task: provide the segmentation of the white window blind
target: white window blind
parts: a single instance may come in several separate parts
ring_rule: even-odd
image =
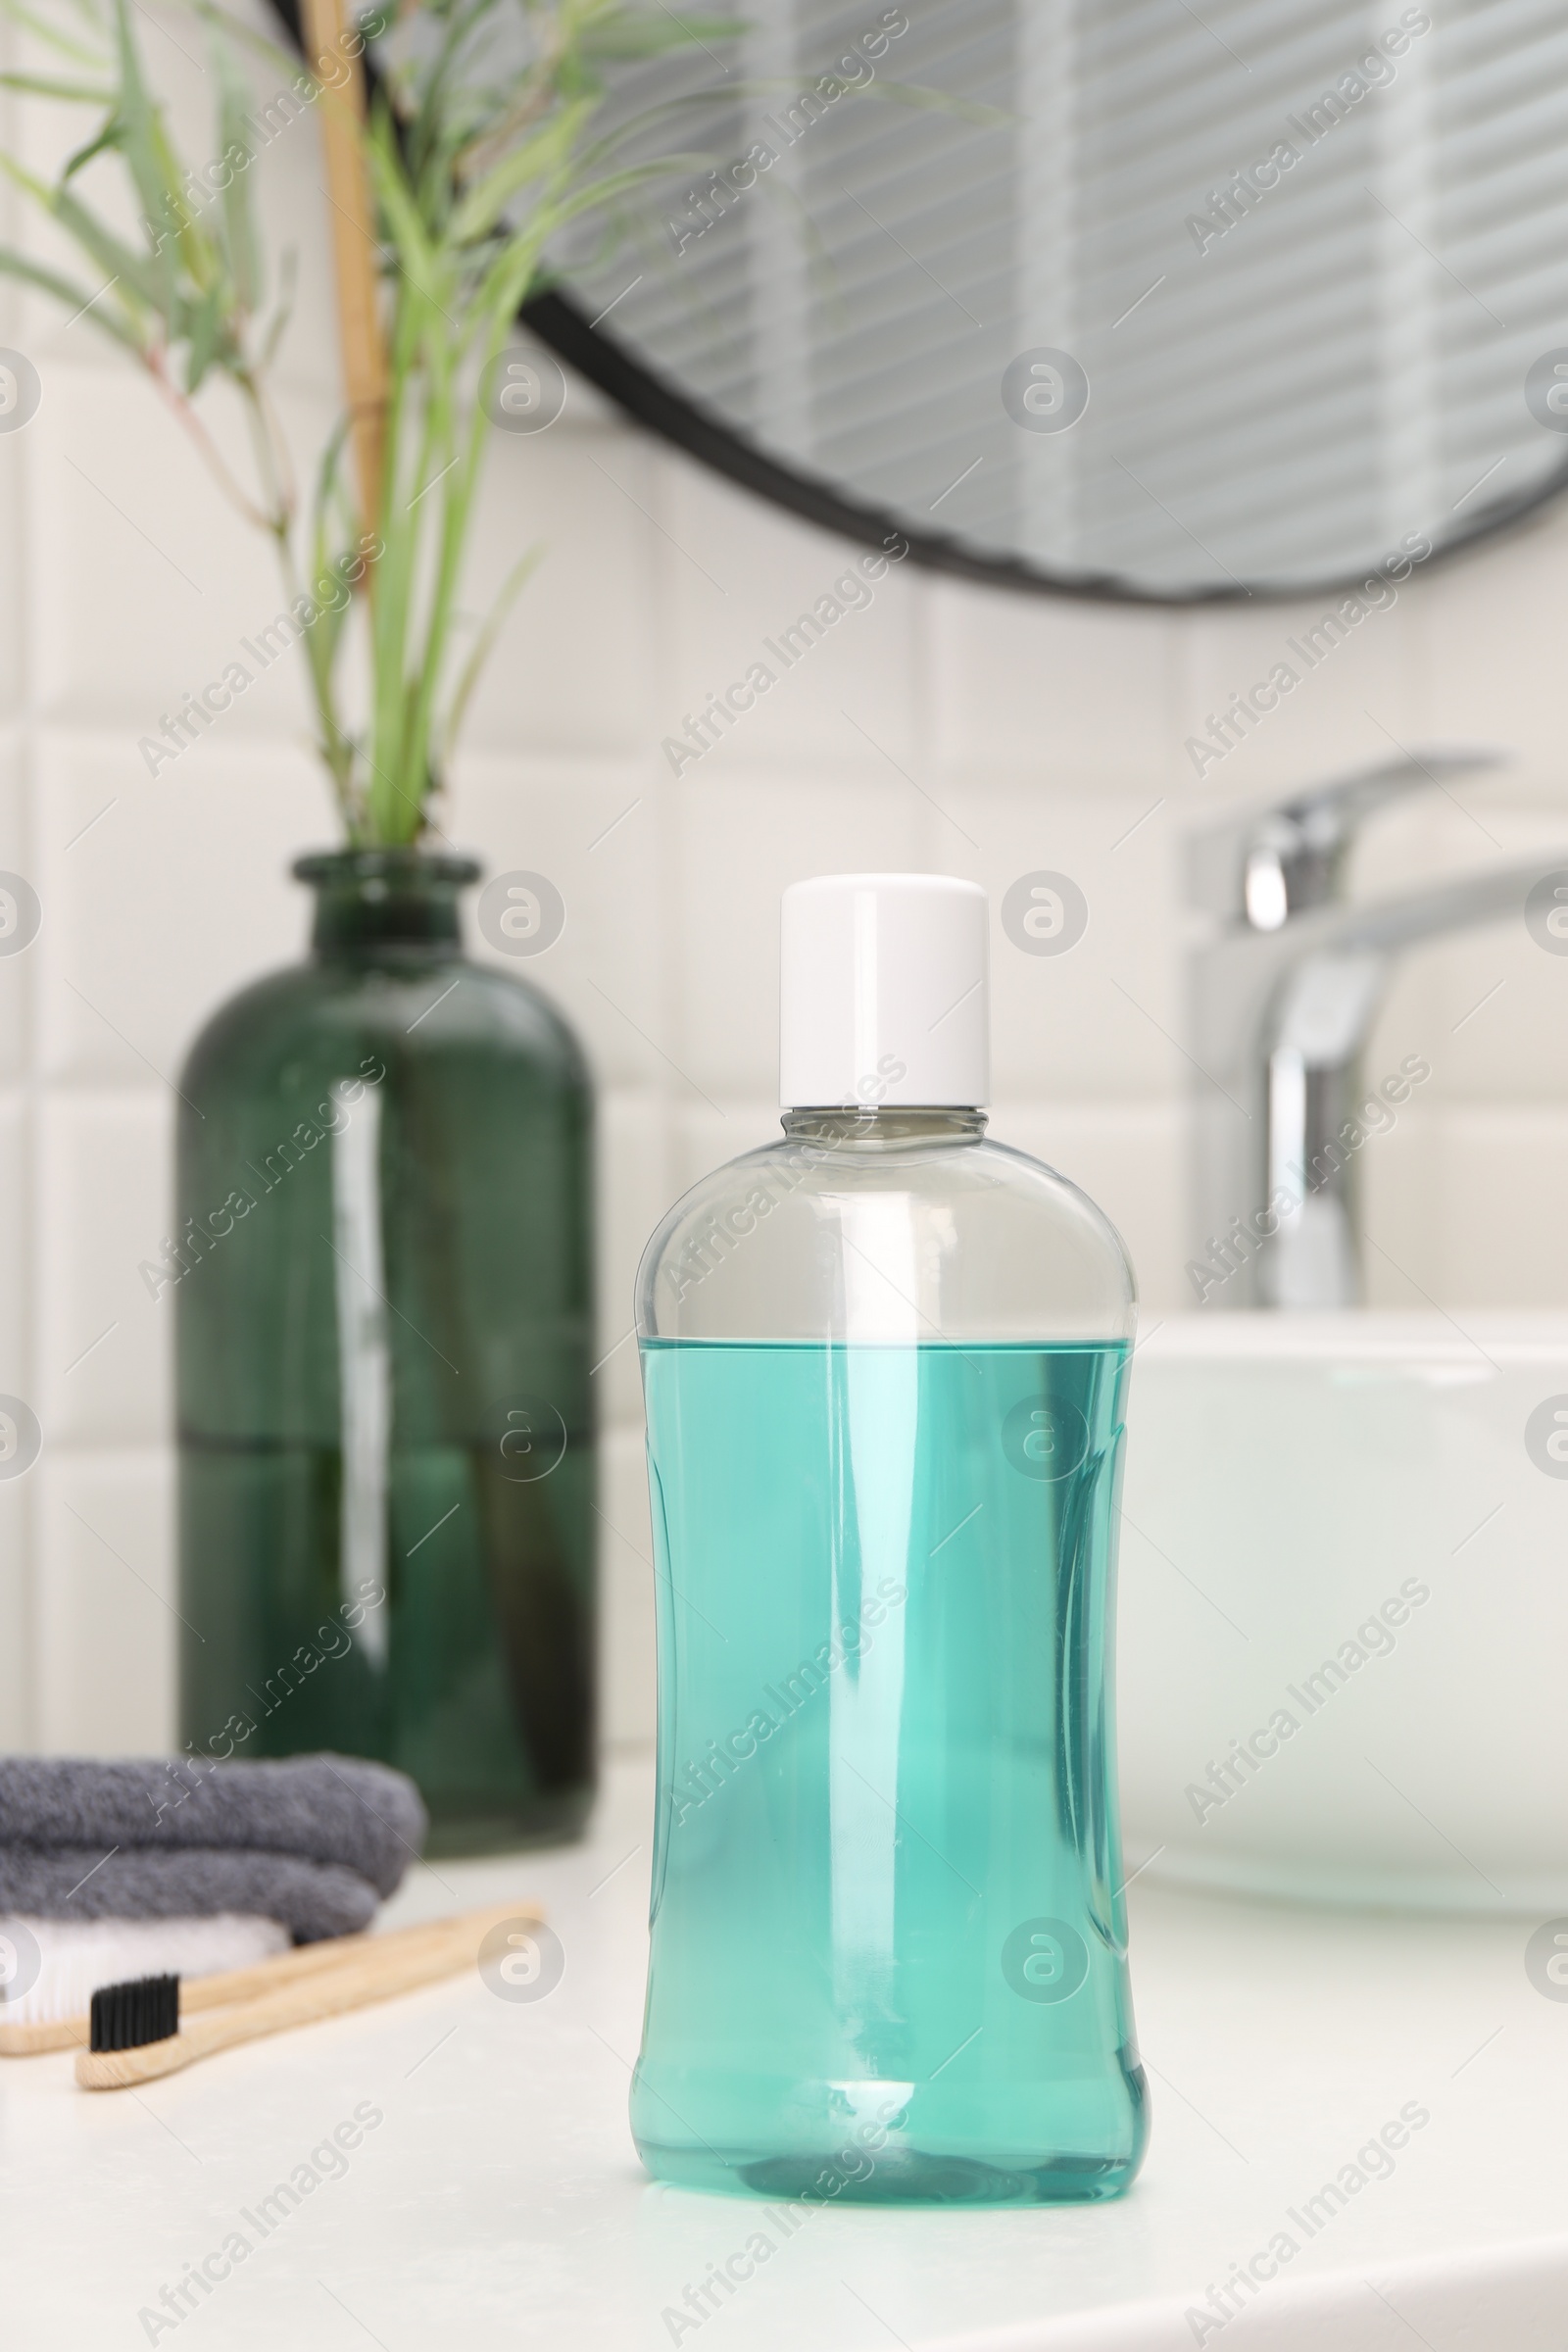
[[[1568,459],[1568,443],[1526,409],[1526,368],[1568,337],[1568,15],[1555,0],[1451,0],[1414,11],[1386,0],[1205,0],[1200,19],[1178,0],[945,0],[892,12],[831,0],[752,0],[744,56],[694,53],[634,74],[620,102],[715,91],[671,120],[723,168],[685,175],[641,210],[632,242],[567,256],[567,284],[636,356],[768,454],[920,529],[947,532],[977,552],[1170,594],[1312,582],[1378,563],[1410,534],[1440,540],[1529,495]],[[1088,372],[1090,407],[1069,432],[1024,431],[1003,407],[1002,374],[1019,352],[1065,349]],[[902,103],[896,83],[942,92],[946,106]],[[824,76],[868,86],[824,100]],[[983,123],[965,118],[969,100],[1001,112]]]

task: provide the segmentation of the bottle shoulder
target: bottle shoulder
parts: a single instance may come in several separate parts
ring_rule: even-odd
[[[1137,1287],[1125,1248],[1111,1223],[1078,1186],[1030,1154],[979,1134],[961,1140],[866,1146],[862,1139],[786,1135],[707,1176],[673,1206],[648,1246],[638,1277],[638,1329],[644,1339],[836,1339],[886,1342],[1110,1340],[1132,1336]]]
[[[296,1068],[307,1087],[323,1074],[356,1067],[368,1051],[400,1065],[457,1050],[528,1062],[539,1076],[574,1093],[589,1086],[587,1063],[573,1031],[543,992],[512,973],[454,955],[411,957],[379,956],[312,958],[264,975],[218,1007],[192,1043],[181,1077],[182,1093],[200,1102],[211,1089],[221,1093],[239,1073],[248,1085],[274,1068]]]

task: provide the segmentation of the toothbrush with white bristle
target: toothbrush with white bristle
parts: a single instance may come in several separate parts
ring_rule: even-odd
[[[278,1923],[251,1918],[135,1922],[104,1921],[71,1927],[76,1946],[69,1952],[62,1945],[22,2000],[0,2003],[0,2057],[30,2056],[66,2048],[88,2049],[92,2001],[99,1992],[128,1981],[178,1977],[182,2012],[197,2012],[258,1999],[302,1981],[334,1970],[369,1952],[389,1961],[400,1948],[414,1949],[449,1937],[456,1927],[483,1930],[506,1919],[541,1916],[537,1903],[514,1898],[457,1918],[439,1919],[381,1934],[332,1937],[292,1948]],[[232,1931],[267,1931],[265,1937],[239,1933],[202,1937],[188,1932],[217,1929],[221,1925]],[[93,1927],[120,1932],[92,1939],[85,1932]],[[58,1922],[27,1922],[29,1931],[59,1927]],[[0,1921],[0,1951],[12,1923]]]
[[[190,1986],[218,1974],[249,1969],[292,1949],[287,1928],[270,1918],[248,1913],[160,1918],[64,1920],[31,1916],[0,1917],[0,2056],[28,2055],[86,2042],[91,1995],[103,1985],[137,1976],[176,1973]]]

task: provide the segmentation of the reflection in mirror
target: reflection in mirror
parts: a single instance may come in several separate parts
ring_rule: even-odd
[[[1050,583],[1159,599],[1277,593],[1340,581],[1492,529],[1559,484],[1568,447],[1568,21],[1544,0],[1206,0],[1200,12],[1177,0],[750,0],[742,44],[623,71],[625,110],[669,99],[660,140],[715,159],[636,197],[630,237],[564,255],[566,301],[535,312],[540,328],[637,406],[639,371],[646,413],[740,473],[783,476],[900,527],[936,559]]]

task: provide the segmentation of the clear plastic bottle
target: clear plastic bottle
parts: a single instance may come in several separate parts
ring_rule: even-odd
[[[651,1241],[638,1281],[659,1613],[659,1779],[647,2021],[630,2102],[634,2136],[651,2173],[685,2185],[816,2199],[1036,2202],[1113,2196],[1132,2180],[1148,2132],[1126,1967],[1110,1690],[1115,1504],[1136,1293],[1119,1238],[1083,1193],[1040,1163],[987,1139],[986,902],[978,886],[932,875],[825,876],[784,896],[782,1140],[721,1168],[681,1200]]]

